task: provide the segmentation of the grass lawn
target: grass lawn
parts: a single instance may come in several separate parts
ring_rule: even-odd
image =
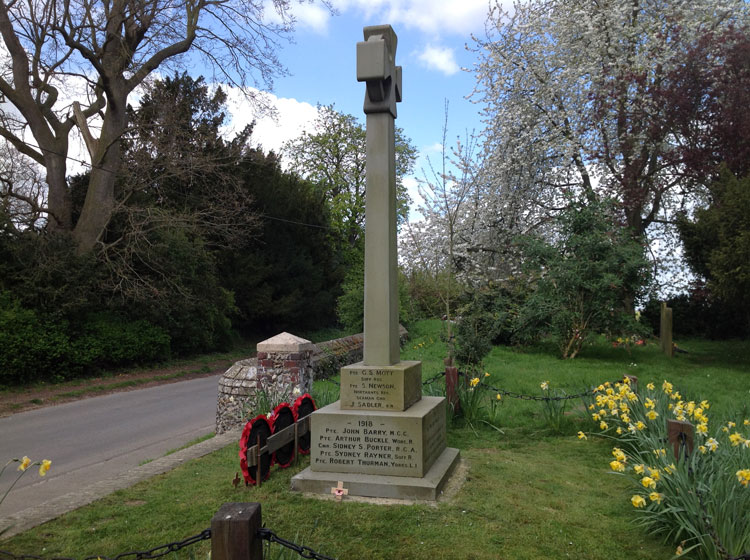
[[[593,427],[580,410],[580,401],[573,401],[560,435],[553,434],[545,424],[540,403],[504,398],[497,412],[504,434],[483,425],[468,426],[458,418],[448,429],[448,445],[459,448],[469,470],[461,490],[450,500],[433,505],[382,505],[308,498],[288,491],[290,477],[309,463],[305,457],[297,467],[285,470],[273,469],[270,480],[261,487],[232,487],[231,481],[239,467],[237,444],[111,496],[2,543],[0,548],[16,553],[73,556],[100,555],[113,556],[124,551],[149,548],[193,535],[208,527],[213,514],[223,502],[260,501],[265,525],[280,536],[337,558],[477,558],[529,559],[564,558],[623,560],[671,559],[676,545],[663,543],[634,524],[636,513],[629,502],[631,490],[626,479],[609,473],[611,441],[591,434],[587,442],[576,439],[576,431]],[[661,356],[655,344],[629,352],[600,343],[586,349],[573,362],[562,362],[546,347],[523,351],[496,347],[484,363],[488,383],[504,390],[540,395],[539,382],[547,380],[551,386],[575,394],[586,386],[620,378],[625,372],[639,376],[639,383],[670,381],[688,398],[705,398],[712,402],[711,417],[746,415],[750,384],[750,346],[743,342],[677,341],[690,352],[671,359]],[[439,322],[426,321],[413,326],[411,343],[403,351],[403,359],[422,359],[425,380],[440,370],[445,349],[439,339]],[[205,541],[181,554],[203,558],[211,546]],[[325,390],[332,399],[332,383],[316,382],[319,395]]]

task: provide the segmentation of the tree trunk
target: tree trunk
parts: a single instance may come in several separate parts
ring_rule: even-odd
[[[92,251],[109,223],[115,208],[115,198],[114,193],[115,181],[120,163],[121,139],[127,123],[126,106],[127,93],[124,84],[112,85],[112,93],[107,96],[107,108],[104,116],[100,138],[96,142],[96,150],[92,157],[92,166],[88,188],[80,216],[73,232],[79,254]]]
[[[63,146],[58,145],[52,150],[44,150],[44,163],[46,170],[46,180],[48,187],[48,198],[47,202],[48,218],[46,229],[52,232],[70,232],[72,228],[72,206],[66,178],[66,166],[67,140]]]

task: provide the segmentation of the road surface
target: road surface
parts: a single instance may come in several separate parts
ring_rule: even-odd
[[[114,477],[148,460],[163,456],[167,452],[214,431],[218,375],[143,389],[106,395],[21,413],[0,419],[0,461],[28,456],[33,460],[51,459],[52,467],[46,477],[40,478],[36,466],[25,474],[0,506],[0,518],[77,490],[109,477]],[[11,464],[0,478],[0,498],[19,474]]]

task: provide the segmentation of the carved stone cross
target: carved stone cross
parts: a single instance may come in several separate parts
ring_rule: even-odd
[[[401,101],[401,67],[395,64],[397,37],[390,25],[364,27],[364,42],[357,43],[357,80],[366,83],[364,110],[367,116],[366,127],[366,202],[364,340],[363,363],[368,366],[389,366],[399,362],[396,218],[395,135],[396,103]]]

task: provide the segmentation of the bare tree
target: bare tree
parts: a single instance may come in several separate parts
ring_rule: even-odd
[[[0,134],[20,152],[45,167],[48,193],[44,211],[48,217],[47,229],[72,232],[80,253],[93,250],[115,211],[115,179],[122,161],[121,139],[128,126],[127,97],[156,69],[184,64],[184,55],[190,51],[203,58],[222,79],[239,86],[260,85],[270,89],[274,76],[284,72],[276,55],[281,40],[291,32],[293,21],[289,13],[290,0],[273,0],[271,4],[250,0],[44,0],[25,2],[0,0],[0,33],[7,55],[0,66],[0,91],[18,113],[4,116],[0,125]],[[91,170],[81,214],[73,224],[71,197],[65,180],[70,132],[77,126],[90,156]],[[26,141],[25,130],[29,130],[35,141]],[[70,89],[83,84],[78,96]],[[263,13],[266,6],[276,14]]]

